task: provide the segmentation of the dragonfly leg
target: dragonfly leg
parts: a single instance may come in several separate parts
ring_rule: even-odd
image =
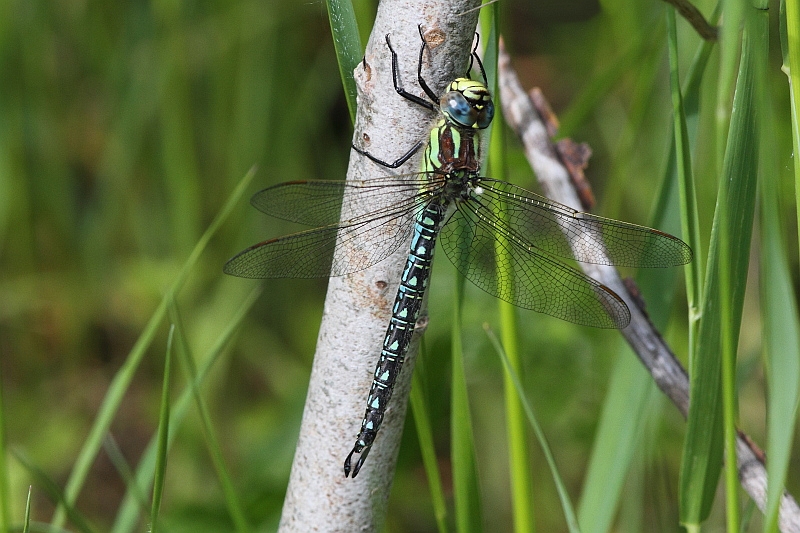
[[[353,144],[352,147],[358,153],[365,156],[374,162],[384,167],[391,168],[397,168],[407,161],[425,144],[421,141],[414,145],[411,149],[393,162],[391,163],[386,162],[374,156],[368,152],[359,148]]]
[[[427,46],[427,43],[424,36],[421,23],[418,27],[419,34],[423,43],[420,50],[418,65],[418,81],[421,87],[428,96],[433,102],[438,102],[438,97],[430,88],[422,76],[422,68],[424,51]]]
[[[484,67],[480,58],[477,53],[477,48],[479,44],[479,35],[476,31],[475,38],[476,36],[475,44],[470,57],[470,61],[469,66],[466,73],[466,77],[469,78],[471,77],[471,71],[473,64],[473,60],[477,62],[479,68],[483,79],[484,85],[488,86],[488,82]]]
[[[436,111],[436,105],[420,97],[410,93],[400,86],[399,77],[398,57],[391,45],[388,33],[386,36],[386,42],[392,57],[392,71],[394,88],[399,95],[415,103],[432,111]],[[434,102],[439,101],[425,83],[421,76],[421,71],[423,51],[426,46],[424,39],[420,55],[420,59],[418,67],[418,77],[421,85],[427,94]]]

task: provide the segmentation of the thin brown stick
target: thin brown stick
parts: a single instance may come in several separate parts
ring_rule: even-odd
[[[500,98],[505,119],[522,140],[527,157],[545,193],[549,198],[574,208],[581,209],[581,203],[568,170],[561,160],[545,124],[529,96],[522,87],[501,41],[499,61]],[[686,418],[689,405],[689,381],[687,373],[631,294],[614,267],[598,265],[580,264],[587,274],[611,288],[626,302],[631,312],[631,324],[621,332],[644,365],[657,385]],[[741,431],[737,438],[737,463],[741,485],[763,512],[767,503],[767,476],[763,452]],[[785,491],[780,504],[779,527],[783,533],[800,533],[800,508],[793,497]]]
[[[687,0],[663,0],[674,6],[681,16],[689,22],[703,39],[715,42],[718,38],[718,28],[710,24],[696,7]]]

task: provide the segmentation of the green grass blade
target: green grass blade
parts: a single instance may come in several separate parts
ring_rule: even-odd
[[[341,77],[352,123],[355,119],[357,106],[356,99],[357,93],[353,72],[363,55],[363,50],[354,9],[351,0],[326,0],[327,8]]]
[[[24,515],[23,528],[23,533],[28,533],[30,530],[30,523],[31,505],[32,487],[29,486],[27,495],[25,511]]]
[[[197,378],[198,374],[194,359],[185,336],[181,318],[173,301],[169,307],[169,314],[177,333],[177,344],[178,352],[189,382],[202,427],[205,439],[224,497],[230,516],[237,532],[246,533],[251,531],[243,510],[243,506],[235,490],[231,476],[225,463],[221,447],[215,432],[212,419],[204,399],[201,393]],[[159,446],[161,441],[159,436]]]
[[[523,409],[510,376],[506,373],[504,377],[505,412],[509,459],[509,472],[514,525],[514,531],[518,533],[529,533],[535,530],[533,507],[531,471],[527,431]],[[489,10],[483,10],[481,16],[483,24],[486,46],[484,62],[489,87],[493,95],[496,112],[490,131],[488,156],[486,161],[487,175],[500,180],[507,180],[505,157],[505,125],[502,118],[500,95],[497,84],[498,22],[497,3]],[[502,342],[511,365],[518,374],[522,367],[517,328],[518,312],[515,306],[503,300],[498,300]],[[498,233],[495,250],[498,268],[505,272],[513,272],[507,252],[506,239]],[[498,216],[503,217],[503,213],[499,211]]]
[[[682,209],[681,225],[683,235],[692,249],[700,252],[700,235],[697,203],[691,157],[691,147],[681,88],[678,73],[676,11],[672,6],[666,8],[667,31],[669,48],[670,82],[673,106],[673,124],[676,166]],[[694,345],[699,317],[699,308],[702,290],[702,260],[696,252],[694,259],[684,267],[689,314],[689,328],[690,350]]]
[[[671,91],[673,99],[673,108],[676,156],[683,210],[683,233],[696,248],[699,244],[699,225],[687,125],[678,78],[677,43],[677,32],[674,9],[670,7],[667,12],[670,55]],[[728,261],[721,261],[719,270],[721,339],[724,407],[723,412],[725,444],[728,457],[735,457],[735,351],[732,344],[731,315],[730,273]],[[685,267],[689,316],[689,332],[690,362],[697,356],[694,352],[699,316],[702,263],[698,253],[697,258]],[[727,506],[729,530],[738,530],[738,482],[735,461],[729,461],[726,465]],[[720,254],[724,257],[729,257],[727,210],[723,204],[720,210]],[[720,197],[727,197],[727,191],[721,192]]]
[[[651,377],[632,353],[622,349],[614,368],[601,415],[585,480],[578,511],[578,522],[583,533],[602,533],[610,531],[633,457],[642,443],[646,421],[651,414],[648,409],[653,405],[652,398],[658,391]]]
[[[723,412],[723,432],[725,456],[729,458],[736,458],[736,423],[738,416],[738,405],[736,395],[736,349],[732,321],[732,296],[730,264],[723,259],[719,264],[720,344]],[[731,459],[724,462],[726,524],[728,531],[739,531],[738,470],[736,461]],[[719,246],[720,256],[725,258],[730,256],[729,214],[726,206],[719,208]],[[728,197],[727,188],[721,187],[722,197]]]
[[[514,386],[527,418],[541,447],[554,481],[570,533],[579,533],[580,530],[576,516],[564,483],[559,474],[553,457],[545,436],[538,423],[516,372],[513,368],[501,343],[489,326],[485,323],[484,328]]]
[[[735,0],[723,0],[724,19],[719,31],[720,59],[717,93],[716,126],[716,145],[717,161],[722,161],[726,146],[731,109],[730,110],[731,96],[737,74],[737,65],[740,60],[740,47],[741,43],[740,34],[745,10],[751,6],[751,2]]]
[[[71,523],[80,531],[84,533],[93,533],[95,530],[90,526],[89,522],[83,514],[73,505],[65,501],[65,495],[61,490],[57,483],[42,469],[20,451],[11,450],[17,460],[27,471],[39,487],[45,491],[54,503],[58,502],[64,509]]]
[[[439,533],[445,533],[447,529],[447,509],[445,496],[437,461],[436,453],[433,439],[433,435],[423,377],[425,372],[424,358],[425,354],[423,337],[423,345],[417,360],[412,378],[412,386],[410,394],[410,402],[424,466],[426,473],[431,494],[431,502]]]
[[[2,370],[0,367],[0,533],[9,533],[11,521],[10,510],[9,477],[9,472],[8,457],[6,447],[6,425],[5,408],[3,400],[3,381]]]
[[[756,187],[758,139],[756,125],[756,104],[754,100],[754,63],[764,58],[759,53],[761,43],[749,23],[745,28],[739,74],[737,80],[732,113],[712,233],[696,356],[691,363],[691,401],[681,467],[680,490],[680,520],[690,529],[697,529],[710,511],[722,462],[723,436],[721,357],[723,319],[720,308],[723,294],[719,272],[721,262],[726,262],[730,269],[730,320],[726,320],[731,347],[735,347],[739,332],[747,274]],[[729,254],[723,257],[720,243],[720,220],[727,220]],[[727,216],[720,213],[721,208],[726,210]]]
[[[183,254],[189,252],[200,231],[202,196],[199,177],[197,145],[193,130],[193,120],[191,103],[191,77],[185,65],[186,49],[189,45],[179,26],[183,24],[177,9],[163,9],[168,4],[156,4],[156,11],[160,11],[164,31],[170,33],[172,38],[159,41],[157,53],[160,57],[163,96],[160,100],[159,118],[160,134],[163,138],[161,154],[161,164],[170,207],[170,212],[174,214],[168,231],[175,243],[175,249]]]
[[[530,458],[527,431],[524,418],[524,412],[518,390],[511,381],[511,377],[506,371],[504,378],[505,411],[509,454],[509,472],[511,483],[511,493],[515,532],[520,533],[534,531],[533,497]],[[506,301],[500,301],[499,308],[502,340],[510,365],[515,372],[519,373],[522,367],[517,330],[517,309]]]
[[[761,303],[763,322],[763,334],[769,404],[767,414],[767,457],[768,489],[764,523],[764,532],[777,533],[780,497],[785,487],[789,466],[800,398],[800,320],[795,299],[788,254],[784,243],[785,233],[780,217],[780,191],[782,176],[775,140],[777,121],[771,108],[766,108],[761,116],[763,120],[761,130],[762,139],[761,222]],[[764,80],[760,88],[761,98],[771,93],[769,79],[763,69],[756,79]],[[784,33],[788,33],[790,24],[785,20],[791,3],[796,16],[800,16],[796,1],[790,0],[785,4],[787,11],[780,13],[787,23],[781,25]],[[799,61],[797,47],[787,49],[788,36],[783,34],[784,55]],[[797,141],[798,122],[794,106],[792,106],[792,124],[795,144]],[[795,39],[800,37],[800,20],[796,18],[792,22]],[[794,157],[795,175],[800,173],[796,156]],[[790,75],[790,90],[794,91],[792,80]]]
[[[453,485],[455,509],[456,529],[459,533],[477,532],[482,530],[481,503],[471,419],[464,365],[464,357],[461,333],[461,307],[463,299],[464,278],[459,274],[456,278],[456,288],[454,302],[454,316],[452,334],[452,375],[451,420],[451,456],[453,472]]]
[[[781,39],[784,59],[782,68],[788,78],[790,95],[793,153],[800,154],[800,45],[800,0],[782,0],[781,5]],[[794,156],[792,160],[794,168],[796,204],[800,206],[800,158]],[[798,223],[800,225],[800,210],[797,211]]]
[[[171,411],[169,441],[170,445],[192,402],[194,387],[200,387],[204,382],[210,371],[223,354],[225,349],[258,298],[262,291],[262,286],[258,285],[245,299],[221,334],[208,352],[199,369],[194,384],[187,385],[180,395]],[[146,492],[154,477],[158,442],[156,435],[148,444],[137,468],[135,479],[135,485],[129,487],[118,514],[111,533],[129,533],[136,528],[141,507],[138,502],[142,499],[136,495]]]
[[[169,396],[171,361],[175,328],[174,323],[170,328],[164,365],[164,371],[158,430],[158,440],[157,453],[150,520],[150,533],[158,533],[158,518],[163,492],[165,479],[167,459],[170,412],[170,394]]]
[[[255,174],[255,169],[251,169],[241,180],[224,205],[195,246],[168,291],[151,317],[129,354],[125,362],[112,381],[93,425],[78,456],[64,491],[64,501],[60,502],[53,517],[52,524],[62,528],[66,515],[64,504],[71,506],[75,502],[107,432],[138,367],[155,336],[166,314],[168,301],[179,292],[210,240],[240,201]]]
[[[131,491],[139,506],[139,510],[143,513],[143,516],[147,516],[150,510],[150,505],[149,500],[143,491],[141,491],[136,483],[135,476],[131,468],[125,458],[122,451],[113,437],[109,434],[104,442],[104,451],[120,475],[129,491]]]

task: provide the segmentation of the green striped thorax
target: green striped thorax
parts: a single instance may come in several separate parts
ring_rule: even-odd
[[[488,127],[493,119],[495,110],[491,95],[484,83],[466,78],[458,78],[451,82],[439,100],[439,106],[442,116],[438,123],[431,131],[430,137],[423,162],[423,170],[452,178],[468,173],[475,174],[480,170],[480,147],[475,138],[478,132]]]

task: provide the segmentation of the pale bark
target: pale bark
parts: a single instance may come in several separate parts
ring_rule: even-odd
[[[281,533],[318,531],[369,532],[382,529],[400,442],[417,345],[414,341],[397,383],[384,422],[363,468],[356,479],[344,478],[343,462],[355,441],[401,273],[409,249],[406,242],[389,259],[356,274],[330,280],[298,442],[279,529]],[[381,0],[364,61],[354,72],[358,90],[358,109],[353,143],[386,161],[393,161],[426,136],[434,118],[431,112],[397,95],[392,84],[391,57],[384,38],[388,33],[399,58],[401,84],[407,91],[423,96],[416,77],[421,42],[417,27],[421,25],[432,50],[424,56],[423,76],[435,92],[441,91],[447,82],[465,73],[476,26],[477,11],[461,15],[479,5],[479,0],[440,1],[404,0]],[[419,154],[396,170],[385,169],[352,151],[347,180],[361,180],[419,170]]]

